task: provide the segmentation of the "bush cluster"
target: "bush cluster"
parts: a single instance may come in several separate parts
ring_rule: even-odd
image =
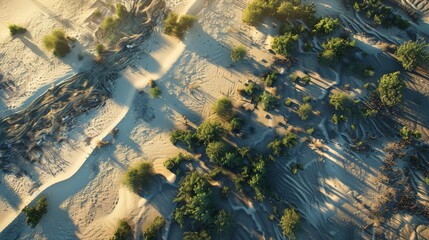
[[[298,138],[296,134],[294,133],[289,132],[281,139],[275,138],[277,139],[275,139],[267,145],[267,149],[268,147],[272,152],[274,156],[279,156],[283,154],[288,147],[288,149],[292,148],[297,145],[298,141]]]
[[[377,90],[380,96],[381,102],[387,107],[392,107],[399,104],[402,101],[403,97],[403,89],[405,85],[403,80],[402,80],[400,76],[400,71],[388,74],[384,74],[380,79],[379,84]]]
[[[131,190],[136,193],[141,190],[145,187],[149,185],[154,174],[153,164],[150,162],[144,162],[140,163],[136,166],[129,169],[125,174],[123,182],[125,186],[127,186]]]
[[[288,208],[286,209],[285,209],[280,221],[280,225],[283,231],[283,235],[288,237],[290,239],[294,239],[294,230],[296,226],[299,222],[301,218],[300,214],[293,208]]]
[[[191,15],[183,15],[179,17],[179,15],[175,13],[170,13],[167,17],[164,22],[164,33],[168,34],[169,35],[175,36],[181,39],[185,36],[186,32],[192,27],[194,22],[196,21],[196,17],[195,17]]]
[[[42,196],[42,197],[38,199],[35,205],[31,206],[32,207],[27,206],[22,209],[22,212],[26,214],[26,223],[32,228],[34,228],[40,221],[43,216],[47,213],[47,209],[48,205],[46,196]]]
[[[247,53],[247,49],[243,46],[239,45],[240,46],[234,46],[231,51],[231,58],[233,62],[237,62],[241,61],[245,57]]]
[[[353,42],[346,38],[334,37],[335,38],[331,38],[326,42],[322,44],[323,50],[319,55],[319,59],[324,63],[327,64],[331,64],[335,62],[338,58],[346,54],[348,50],[354,47],[355,47],[356,43],[353,39]]]
[[[43,42],[45,46],[48,50],[53,50],[54,55],[56,56],[63,57],[70,52],[70,48],[67,41],[64,31],[60,30],[54,30],[51,34],[46,36],[43,38]]]
[[[130,226],[126,220],[121,220],[120,222],[119,220],[119,225],[115,232],[113,238],[112,236],[111,240],[128,240],[132,238],[132,230]]]
[[[143,240],[155,240],[160,239],[159,236],[160,233],[165,224],[165,220],[163,217],[159,216],[157,216],[154,220],[151,225],[149,225],[143,233]]]
[[[10,32],[11,36],[14,36],[18,34],[22,34],[26,32],[28,30],[25,28],[15,24],[12,24],[8,26],[8,28]]]
[[[373,23],[377,25],[381,25],[384,27],[396,26],[401,29],[405,29],[409,27],[410,23],[406,20],[402,18],[399,14],[395,14],[392,10],[392,7],[384,5],[381,0],[373,0],[369,1],[363,0],[359,0],[354,3],[354,10],[357,12],[365,12],[366,17],[372,20]]]
[[[414,70],[417,66],[426,62],[429,60],[428,44],[424,41],[408,41],[398,47],[396,53],[397,56],[399,61],[406,70]]]

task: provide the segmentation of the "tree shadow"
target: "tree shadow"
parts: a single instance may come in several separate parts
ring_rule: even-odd
[[[28,39],[27,40],[26,36],[19,36],[21,37],[17,37],[23,44],[33,51],[33,53],[42,58],[46,60],[47,60],[47,56],[46,55],[39,47],[34,44]]]
[[[67,19],[62,19],[60,16],[60,14],[56,14],[52,11],[37,0],[32,0],[30,1],[44,12],[51,18],[55,20],[62,25],[67,28],[71,28],[74,29],[74,28],[71,21]]]

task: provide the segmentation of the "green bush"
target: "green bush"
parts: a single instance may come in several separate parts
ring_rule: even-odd
[[[235,133],[241,131],[243,123],[243,119],[242,119],[238,117],[234,117],[230,122],[230,127],[231,131]]]
[[[257,84],[254,82],[249,82],[245,88],[245,92],[248,96],[252,96],[257,92],[259,88],[258,84]]]
[[[162,92],[160,88],[158,87],[160,86],[153,86],[155,87],[151,87],[150,90],[150,96],[153,98],[158,98],[161,94]]]
[[[363,74],[361,74],[365,77],[370,77],[374,76],[375,73],[374,68],[370,67],[366,67],[368,68],[363,69]]]
[[[337,115],[335,114],[334,113],[331,119],[332,121],[336,126],[339,122],[339,119]]]
[[[354,47],[355,47],[356,43],[354,40],[352,42],[351,40],[342,38],[336,37],[335,38],[331,38],[326,42],[322,44],[323,49],[324,50],[320,53],[319,58],[323,63],[327,64],[331,64],[337,60],[340,57],[346,54],[348,50]]]
[[[214,217],[214,224],[217,234],[219,234],[219,235],[229,231],[232,224],[231,219],[231,215],[224,210],[220,210]]]
[[[331,17],[321,18],[320,20],[314,27],[312,31],[314,34],[319,35],[327,35],[333,33],[335,29],[337,29],[339,25],[339,20],[338,18],[334,19]]]
[[[67,42],[67,40],[65,34],[62,30],[54,30],[51,34],[46,36],[43,38],[43,42],[45,46],[48,50],[53,50],[54,55],[56,56],[63,57],[68,53],[70,52],[70,48]]]
[[[310,96],[303,96],[302,99],[303,102],[306,103],[310,102],[311,98]]]
[[[140,163],[136,166],[131,168],[125,173],[123,182],[125,186],[126,186],[131,190],[136,193],[138,192],[150,184],[153,176],[154,176],[154,172],[153,165],[151,162],[143,162],[141,163]]]
[[[198,139],[206,144],[207,144],[214,141],[218,141],[223,137],[224,131],[224,130],[220,124],[216,122],[208,121],[204,121],[197,129],[197,133],[196,135]]]
[[[342,92],[338,92],[331,94],[329,97],[329,103],[336,109],[334,110],[339,110],[343,111],[346,110],[350,110],[351,107],[353,102],[351,96],[346,93]]]
[[[159,234],[162,230],[165,224],[165,220],[163,217],[159,216],[157,216],[154,220],[151,225],[149,225],[143,233],[143,240],[155,240],[160,239]]]
[[[392,107],[398,104],[402,101],[403,97],[403,89],[405,85],[403,81],[400,77],[400,71],[388,74],[384,74],[381,78],[377,89],[380,96],[381,101],[384,105],[388,107]]]
[[[196,17],[189,15],[186,14],[179,17],[179,15],[175,13],[170,13],[167,17],[164,22],[164,33],[168,34],[169,35],[175,36],[181,39],[185,36],[186,32],[192,27],[194,22],[196,21]]]
[[[308,120],[309,117],[312,112],[312,108],[311,104],[307,103],[303,103],[305,104],[302,104],[298,110],[298,115],[301,119],[302,120],[304,121]]]
[[[270,142],[267,146],[272,152],[274,156],[279,156],[283,154],[286,148],[292,148],[297,145],[298,141],[298,138],[296,134],[294,133],[289,132],[281,139],[277,139],[277,138]]]
[[[189,217],[195,221],[193,222],[198,222],[202,224],[206,224],[211,221],[212,212],[213,210],[211,201],[213,198],[212,189],[211,191],[210,185],[206,177],[198,172],[194,171],[189,173],[180,181],[179,186],[179,191],[174,201],[184,205],[176,208],[173,214],[173,219],[181,226],[183,226],[185,222],[185,218]]]
[[[183,153],[179,153],[176,157],[170,158],[166,161],[164,162],[164,166],[169,170],[171,171],[180,165],[180,163],[185,161],[189,161],[193,158],[189,155],[184,155]]]
[[[104,18],[100,26],[100,27],[103,31],[104,34],[112,34],[116,29],[119,26],[120,20],[121,19],[108,16]]]
[[[100,55],[105,52],[105,48],[103,44],[100,43],[96,45],[96,50],[95,48],[97,55]]]
[[[215,103],[212,107],[213,112],[223,119],[228,120],[232,118],[233,114],[233,106],[232,102],[229,98],[225,97],[223,97],[215,102]]]
[[[223,165],[222,159],[224,158],[229,148],[228,144],[222,141],[214,141],[216,142],[211,142],[207,145],[206,152],[206,153],[210,160],[211,161],[219,165]]]
[[[306,75],[305,76],[301,78],[301,81],[306,85],[310,83],[311,81],[311,80],[310,76]]]
[[[308,128],[306,131],[306,132],[308,135],[312,135],[314,133],[315,129],[313,128]]]
[[[417,66],[426,62],[429,60],[428,44],[424,41],[408,41],[403,44],[399,46],[396,52],[399,61],[406,70],[414,70]]]
[[[262,104],[263,110],[268,111],[273,109],[277,106],[278,100],[277,98],[270,93],[266,91],[265,90],[261,96],[260,100]]]
[[[266,84],[268,87],[272,87],[274,83],[277,79],[278,75],[278,72],[276,71],[274,71],[266,75],[263,79],[263,80]]]
[[[47,213],[48,209],[47,210],[48,205],[46,196],[41,196],[37,201],[35,205],[31,206],[32,207],[27,206],[22,209],[22,212],[26,214],[26,223],[32,228],[34,228],[40,221],[43,216]]]
[[[412,131],[405,126],[402,128],[401,128],[399,133],[403,140],[410,140],[414,138],[415,139],[420,139],[422,137],[421,133],[417,130]]]
[[[255,25],[262,20],[266,11],[266,4],[261,1],[253,1],[247,5],[245,11],[244,10],[242,21],[246,23],[251,25]]]
[[[298,144],[298,138],[296,134],[294,133],[288,132],[284,138],[283,136],[282,142],[283,146],[287,148],[292,148]]]
[[[100,9],[96,9],[93,13],[94,17],[99,18],[100,18],[102,14]]]
[[[290,78],[292,82],[296,82],[300,80],[300,77],[296,74],[292,74],[288,77]]]
[[[119,18],[119,19],[123,19],[126,15],[128,13],[126,7],[123,5],[119,3],[116,4],[115,12],[116,14]]]
[[[183,240],[211,240],[211,238],[209,234],[204,230],[200,231],[202,232],[184,232],[183,236]]]
[[[296,44],[298,40],[298,35],[295,35],[291,33],[286,33],[283,35],[274,37],[274,38],[271,44],[271,48],[278,54],[280,54],[286,57],[288,57]]]
[[[283,152],[283,144],[281,140],[279,139],[274,139],[274,140],[270,142],[267,146],[267,148],[271,150],[274,156],[280,156]]]
[[[195,145],[196,146],[198,139],[196,135],[196,134],[189,130],[175,130],[171,133],[170,137],[170,141],[175,145],[179,142],[181,142],[185,144],[189,149],[194,149]]]
[[[294,239],[294,230],[296,226],[299,222],[301,217],[299,213],[293,208],[287,208],[289,209],[285,209],[280,221],[280,225],[283,231],[283,235],[288,237],[290,239]]]
[[[25,28],[15,24],[12,24],[8,26],[8,28],[10,32],[11,35],[14,36],[18,34],[22,34],[26,32],[28,30]]]
[[[245,57],[247,53],[247,49],[243,46],[234,46],[231,51],[231,58],[233,62],[237,62],[241,61]]]
[[[130,226],[126,220],[121,220],[117,229],[114,234],[114,236],[110,239],[113,240],[128,240],[132,238],[132,230]]]
[[[293,100],[291,98],[287,98],[286,100],[285,98],[284,105],[288,107],[291,106],[292,102],[293,104]]]

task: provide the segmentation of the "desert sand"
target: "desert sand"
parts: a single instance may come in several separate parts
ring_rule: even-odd
[[[170,133],[173,129],[185,127],[185,122],[195,126],[213,117],[212,105],[220,97],[230,97],[237,107],[248,107],[250,103],[236,92],[250,80],[257,82],[277,58],[269,52],[271,40],[279,31],[268,18],[258,27],[245,25],[241,20],[247,0],[165,0],[165,9],[152,16],[153,26],[145,39],[128,46],[122,51],[130,56],[114,77],[109,97],[100,94],[95,107],[73,119],[62,132],[64,141],[58,142],[47,138],[40,145],[42,150],[32,163],[19,158],[16,163],[1,164],[0,179],[0,239],[109,239],[115,231],[119,220],[126,218],[133,228],[134,239],[141,239],[143,230],[160,214],[167,220],[162,239],[181,239],[181,230],[171,217],[175,206],[173,200],[178,189],[178,177],[163,166],[164,161],[185,150],[170,143]],[[384,231],[386,239],[429,239],[429,224],[424,218],[405,213],[395,215],[386,222],[374,217],[372,211],[391,190],[391,186],[380,180],[380,170],[387,155],[386,147],[399,139],[384,122],[368,120],[361,121],[354,132],[349,131],[350,124],[332,125],[327,110],[327,96],[334,90],[343,91],[344,84],[350,84],[350,94],[358,99],[364,99],[367,93],[362,89],[363,82],[348,74],[340,68],[320,68],[317,62],[317,51],[321,46],[317,44],[312,52],[305,53],[300,49],[295,66],[275,65],[280,74],[280,86],[268,90],[293,99],[297,104],[304,95],[312,96],[314,110],[322,113],[301,125],[294,124],[299,121],[295,107],[267,112],[259,108],[245,113],[246,119],[254,128],[254,133],[239,141],[240,145],[257,149],[263,147],[276,135],[280,135],[291,129],[298,133],[301,142],[287,154],[287,161],[277,161],[272,165],[270,181],[275,182],[280,197],[297,208],[304,220],[296,234],[297,239],[371,239],[377,231]],[[105,15],[111,10],[108,4],[114,2],[99,0],[62,1],[44,0],[0,0],[0,115],[1,119],[30,110],[38,99],[45,97],[50,109],[56,87],[68,85],[73,77],[94,67],[96,32],[99,24],[92,15],[97,8]],[[339,0],[316,0],[317,14],[338,16],[345,27],[351,31],[359,49],[367,54],[376,68],[386,72],[397,67],[397,62],[383,50],[387,44],[400,44],[411,37],[404,31],[371,27],[361,16],[345,8]],[[226,209],[230,210],[239,224],[231,239],[284,239],[278,222],[266,218],[272,208],[268,200],[262,202],[233,193],[228,199]],[[397,114],[393,121],[421,131],[423,144],[429,144],[429,75],[425,67],[408,74],[406,90],[407,100],[401,107],[404,115]],[[153,161],[154,168],[159,177],[154,188],[146,195],[136,195],[120,183],[126,169],[141,160]],[[77,40],[70,54],[60,60],[43,48],[42,38],[55,28],[61,28]],[[193,14],[198,20],[182,40],[163,34],[162,23],[168,9],[180,14]],[[46,195],[49,201],[48,212],[35,229],[27,226],[21,209],[41,195]],[[421,13],[421,23],[412,23],[411,29],[427,40],[429,35],[429,3],[423,1],[398,1]],[[417,172],[413,177],[418,199],[423,205],[429,206],[429,186],[423,184],[424,176]],[[370,140],[371,151],[362,153],[349,150],[352,136]],[[235,45],[244,45],[248,50],[248,55],[244,62],[232,63],[229,50]],[[307,74],[311,77],[311,84],[307,86],[292,83],[286,79],[290,73]],[[18,23],[30,30],[22,36],[12,38],[7,30],[8,23]],[[154,80],[162,91],[161,97],[153,99],[149,97],[149,80]],[[295,176],[289,171],[292,163],[302,163],[305,169]],[[316,128],[315,135],[305,136],[305,129],[311,126]],[[203,164],[188,166],[206,172],[208,168]],[[427,162],[429,157],[426,147],[421,157]],[[158,8],[160,0],[147,1]],[[100,141],[109,142],[107,146],[97,147]]]

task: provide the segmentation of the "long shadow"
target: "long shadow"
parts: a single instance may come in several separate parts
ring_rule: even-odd
[[[10,206],[16,210],[19,206],[21,202],[21,200],[18,194],[5,182],[3,173],[0,173],[1,178],[0,183],[0,199],[7,202]]]
[[[60,15],[61,14],[56,14],[37,0],[32,0],[30,1],[44,12],[49,15],[50,18],[54,19],[59,22],[59,23],[67,28],[72,28],[73,30],[73,27],[70,20],[62,19],[63,18],[59,17]]]
[[[46,54],[37,46],[34,44],[28,39],[24,36],[20,37],[17,38],[23,43],[30,49],[38,56],[46,60],[47,58]]]

